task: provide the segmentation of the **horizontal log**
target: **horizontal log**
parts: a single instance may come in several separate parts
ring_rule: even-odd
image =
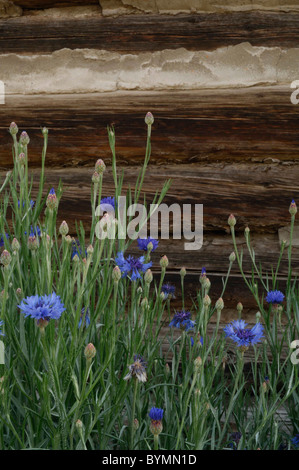
[[[106,126],[113,123],[116,131],[116,146],[119,164],[141,164],[144,154],[146,135],[144,115],[150,109],[155,117],[152,133],[152,164],[204,162],[245,161],[297,160],[298,156],[299,137],[298,130],[298,108],[290,102],[291,89],[287,87],[255,87],[253,88],[157,92],[127,92],[57,95],[7,95],[5,105],[0,106],[0,164],[3,169],[11,166],[11,140],[7,130],[11,121],[16,121],[21,130],[27,130],[30,135],[30,162],[32,166],[39,166],[42,142],[41,125],[50,128],[49,137],[48,166],[59,166],[90,165],[99,157],[104,159],[108,164],[110,160]]]
[[[69,1],[63,0],[56,0],[52,1],[46,0],[13,0],[14,4],[22,7],[26,9],[42,9],[56,7],[83,6],[94,4],[99,4],[99,0],[67,0]]]
[[[278,228],[289,225],[290,217],[288,210],[290,202],[294,197],[299,202],[298,178],[299,174],[299,164],[292,165],[272,164],[229,164],[225,165],[207,164],[173,165],[157,167],[153,165],[149,167],[145,178],[143,191],[147,194],[148,204],[152,201],[156,191],[162,189],[164,181],[171,177],[172,185],[165,199],[166,203],[170,205],[174,203],[185,204],[203,204],[204,220],[204,232],[218,232],[224,236],[228,230],[227,219],[229,214],[233,212],[237,219],[236,232],[243,231],[247,224],[253,232],[266,233],[272,232],[276,237],[278,248]],[[90,189],[92,168],[62,169],[47,169],[47,180],[49,187],[57,187],[59,179],[63,182],[65,191],[61,203],[61,210],[67,214],[70,221],[74,221],[81,218],[87,226],[86,231],[90,223]],[[124,191],[135,186],[137,175],[139,168],[133,167],[126,167],[124,175]],[[103,196],[109,196],[113,191],[113,181],[111,169],[107,168],[103,181]],[[34,175],[38,175],[38,170],[34,170]],[[78,188],[81,194],[78,198]],[[213,244],[216,246],[217,238]]]
[[[103,17],[99,14],[91,18],[74,19],[70,18],[55,18],[39,16],[28,16],[0,21],[0,53],[26,53],[31,52],[38,53],[48,53],[64,48],[76,49],[81,48],[101,49],[126,53],[131,53],[183,48],[193,51],[198,50],[210,51],[220,47],[230,46],[245,42],[249,42],[254,46],[290,48],[298,47],[299,43],[298,31],[299,27],[299,14],[272,13],[260,12],[236,12],[224,15],[218,14],[174,15],[135,15],[121,16],[117,18]]]

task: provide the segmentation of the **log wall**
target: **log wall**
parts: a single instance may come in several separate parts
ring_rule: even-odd
[[[278,257],[281,240],[286,237],[289,220],[288,206],[293,198],[298,200],[299,152],[298,116],[299,106],[291,103],[292,82],[299,79],[299,10],[297,1],[285,0],[248,2],[242,1],[167,1],[116,0],[53,2],[39,0],[10,2],[2,0],[0,4],[0,78],[5,84],[5,104],[0,106],[0,170],[3,176],[11,166],[11,140],[7,130],[11,121],[16,121],[21,129],[30,134],[30,166],[36,176],[40,162],[42,139],[40,127],[49,127],[49,146],[47,158],[47,176],[49,187],[63,180],[65,192],[61,205],[60,220],[66,219],[74,231],[75,220],[82,219],[88,231],[90,220],[89,188],[93,165],[98,158],[103,158],[108,166],[104,181],[104,194],[110,195],[112,183],[106,125],[113,124],[116,130],[118,163],[125,169],[125,187],[133,185],[144,154],[146,131],[144,116],[149,109],[154,115],[151,165],[145,181],[145,190],[150,198],[169,176],[173,183],[165,202],[202,203],[204,207],[204,246],[197,253],[184,251],[183,240],[161,241],[156,260],[157,266],[160,253],[170,255],[169,280],[177,283],[181,266],[187,266],[187,283],[189,304],[194,296],[202,266],[207,268],[213,287],[211,293],[214,302],[220,294],[232,247],[227,227],[227,217],[232,212],[236,215],[239,247],[244,245],[242,234],[246,225],[250,226],[257,257],[268,271]],[[224,300],[226,306],[225,319],[234,318],[236,302],[242,301],[248,319],[253,320],[256,308],[234,265]],[[294,244],[294,271],[298,273],[299,237],[296,230]],[[280,275],[282,286],[287,272],[287,262],[283,257]],[[245,255],[245,271],[250,273],[250,263]],[[174,305],[180,307],[179,294]]]

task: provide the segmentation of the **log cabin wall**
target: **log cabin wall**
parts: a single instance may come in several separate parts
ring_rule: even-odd
[[[90,222],[89,188],[93,165],[98,158],[103,158],[108,166],[111,161],[106,132],[106,124],[114,124],[116,130],[118,163],[125,168],[125,187],[134,184],[137,168],[143,161],[146,133],[143,115],[150,110],[154,115],[151,165],[145,181],[145,190],[151,197],[167,178],[173,178],[173,184],[166,198],[167,203],[202,203],[204,207],[204,246],[199,252],[184,251],[183,240],[161,241],[155,261],[158,267],[159,254],[168,254],[170,261],[168,280],[178,282],[180,267],[186,266],[189,303],[194,296],[201,267],[205,266],[212,283],[211,297],[214,302],[220,294],[232,247],[226,219],[231,212],[236,215],[239,247],[244,246],[243,229],[249,224],[257,257],[269,271],[278,256],[281,240],[287,236],[289,220],[288,207],[292,199],[298,199],[298,162],[299,148],[298,117],[299,107],[291,103],[291,83],[299,78],[299,5],[297,0],[216,0],[96,0],[92,1],[0,0],[0,78],[5,84],[5,104],[0,106],[0,166],[3,173],[11,167],[11,142],[7,130],[11,121],[16,121],[21,129],[30,134],[30,166],[37,176],[42,146],[41,125],[49,128],[49,146],[47,158],[47,179],[49,186],[58,184],[59,177],[63,180],[65,191],[60,210],[60,220],[66,219],[74,230],[76,220],[83,220],[87,230]],[[247,319],[254,320],[256,307],[234,265],[225,296],[225,321],[235,317],[235,306],[239,300],[244,304]],[[294,269],[298,274],[299,235],[294,235]],[[113,185],[109,167],[104,179],[104,194],[109,195]],[[288,265],[284,256],[280,273],[282,286]],[[249,259],[244,256],[245,270],[250,273]],[[175,305],[181,304],[179,294]]]

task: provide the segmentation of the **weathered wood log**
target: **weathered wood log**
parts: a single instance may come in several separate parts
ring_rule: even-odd
[[[56,18],[37,16],[30,16],[0,21],[0,53],[14,52],[19,53],[29,52],[40,53],[47,53],[64,48],[90,48],[127,53],[184,48],[188,50],[213,50],[219,47],[235,45],[244,42],[249,42],[254,46],[293,48],[299,46],[299,38],[297,33],[299,28],[299,13],[236,12],[228,14],[214,14],[178,15],[172,17],[168,15],[132,15],[110,18],[102,17],[99,9],[99,15],[91,18],[74,19]],[[72,2],[71,3],[82,4],[82,2]],[[69,2],[60,2],[64,4]]]
[[[86,0],[88,1],[80,0],[56,0],[52,1],[46,0],[14,0],[14,3],[26,9],[42,9],[56,7],[66,7],[82,5],[83,6],[94,4],[99,4],[99,0]]]
[[[271,233],[276,237],[276,248],[279,249],[278,229],[290,224],[289,204],[293,197],[299,201],[299,192],[298,183],[299,165],[295,163],[291,165],[273,164],[229,164],[225,165],[207,164],[172,165],[160,167],[149,166],[145,179],[143,191],[148,195],[148,204],[152,201],[157,190],[161,190],[165,180],[171,178],[173,182],[164,202],[170,205],[174,203],[185,204],[203,204],[203,213],[204,233],[217,232],[221,239],[214,237],[213,246],[221,248],[222,239],[228,232],[227,220],[230,213],[234,213],[237,219],[236,232],[243,234],[244,228],[248,225],[253,233],[257,232],[266,234],[274,242]],[[49,189],[53,186],[57,187],[60,178],[63,183],[65,191],[61,203],[61,212],[67,214],[70,224],[76,220],[82,220],[86,226],[87,232],[91,220],[90,197],[90,187],[93,168],[60,169],[47,169],[47,182]],[[124,169],[124,192],[130,187],[134,188],[139,168],[129,167]],[[107,168],[103,181],[103,197],[109,196],[113,191],[113,181],[111,169]],[[34,170],[33,174],[37,176],[39,170]],[[232,250],[228,248],[227,257]],[[269,245],[264,251],[269,252]]]
[[[0,107],[0,164],[3,169],[11,166],[11,140],[7,130],[11,121],[15,121],[22,130],[27,130],[30,135],[30,161],[33,166],[39,164],[42,144],[41,127],[46,126],[50,128],[47,164],[54,166],[90,165],[99,157],[109,163],[110,159],[106,125],[114,124],[116,132],[116,145],[119,164],[141,164],[145,150],[146,130],[144,115],[150,109],[153,113],[155,118],[152,135],[152,164],[178,163],[240,161],[296,160],[299,154],[298,109],[290,101],[291,90],[287,87],[253,87],[255,88],[153,92],[128,92],[58,95],[6,95],[6,104]]]

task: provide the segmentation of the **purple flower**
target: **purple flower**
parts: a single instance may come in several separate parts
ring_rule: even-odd
[[[137,280],[137,279],[141,278],[141,273],[145,273],[147,269],[148,269],[152,266],[152,262],[145,263],[145,257],[143,256],[136,258],[130,255],[125,259],[123,252],[119,252],[115,259],[116,264],[120,269],[122,273],[122,277],[128,276],[133,281]]]
[[[236,320],[224,328],[224,332],[226,333],[226,337],[230,337],[233,341],[237,343],[238,347],[248,347],[255,344],[259,342],[263,336],[264,327],[260,323],[256,323],[253,328],[244,328],[248,325],[242,320]]]
[[[138,238],[137,242],[138,244],[139,249],[143,251],[147,251],[149,243],[152,243],[153,246],[152,251],[153,252],[157,249],[159,242],[159,241],[150,237],[146,237],[148,238]]]
[[[275,304],[279,304],[282,302],[283,302],[285,296],[284,295],[281,291],[275,290],[273,291],[268,292],[266,297],[266,301],[269,303]]]
[[[113,197],[106,197],[101,199],[100,204],[103,211],[104,212],[112,212],[112,210],[115,211],[116,204],[115,202],[115,198]]]
[[[4,240],[3,235],[1,235],[0,240],[0,247],[3,247],[4,245]],[[8,240],[9,239],[9,235],[6,233],[5,232],[5,236]]]
[[[30,201],[30,208],[32,209],[34,207],[35,203],[35,201],[31,200]],[[20,207],[20,200],[18,200],[18,207]],[[24,208],[25,206],[25,200],[22,205]]]
[[[161,421],[163,418],[163,416],[164,410],[159,408],[152,407],[149,413],[149,416],[151,420],[157,421]]]
[[[44,320],[48,321],[52,319],[58,320],[65,309],[63,304],[61,301],[60,296],[57,296],[55,292],[51,293],[53,294],[40,296],[36,295],[28,297],[22,300],[21,304],[18,306],[23,313],[24,313],[25,317],[30,317],[36,319],[37,321]]]
[[[164,299],[171,299],[175,298],[175,286],[172,285],[168,283],[162,285],[161,291],[164,295]]]
[[[89,315],[90,311],[88,307],[86,310],[86,313],[85,311],[85,307],[83,307],[81,311],[80,320],[79,318],[78,328],[80,328],[82,324],[84,328],[85,327],[88,327],[90,324],[90,319]]]
[[[195,326],[195,322],[191,320],[191,314],[189,311],[181,310],[183,311],[176,312],[176,313],[173,318],[169,325],[170,328],[174,327],[178,328],[183,329],[186,331],[188,331],[192,330]]]

